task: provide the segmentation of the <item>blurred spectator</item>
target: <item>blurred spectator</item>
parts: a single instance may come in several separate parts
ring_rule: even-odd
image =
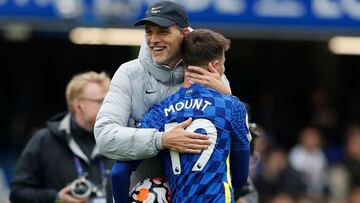
[[[292,168],[288,163],[287,159],[287,155],[284,150],[278,149],[274,149],[269,151],[264,163],[262,170],[259,176],[255,177],[254,180],[255,185],[259,192],[260,196],[260,202],[266,202],[270,200],[273,196],[279,193],[285,193],[291,195],[295,197],[299,197],[305,193],[305,186],[301,179],[301,174]]]
[[[325,200],[320,200],[317,198],[312,197],[308,196],[303,196],[296,202],[299,203],[329,203]]]
[[[360,186],[356,186],[358,187],[354,187],[351,191],[349,196],[349,200],[348,203],[360,203]]]
[[[269,136],[264,128],[260,126],[257,127],[258,133],[260,135],[256,140],[255,144],[254,145],[254,151],[252,155],[251,154],[250,167],[250,173],[251,177],[258,176],[259,174],[262,170],[264,162],[263,160],[267,153],[268,149],[274,147],[275,144],[273,139]]]
[[[5,174],[0,166],[0,203],[9,203],[9,188],[8,184],[6,180]]]
[[[346,134],[345,153],[345,166],[349,174],[350,185],[351,187],[360,186],[360,126],[357,126],[349,128]]]
[[[349,177],[347,172],[342,164],[336,164],[338,165],[331,166],[329,170],[329,180],[328,178],[329,184],[329,203],[342,203],[346,202],[346,200],[349,194]]]
[[[346,201],[347,197],[351,196],[350,191],[356,192],[356,190],[351,189],[360,187],[360,127],[356,125],[347,128],[345,134],[345,155],[343,164],[340,164],[332,167],[330,171],[329,176],[331,196],[331,203],[341,203]]]
[[[337,129],[338,120],[336,112],[334,108],[328,91],[324,87],[318,86],[312,90],[310,97],[311,109],[310,108],[311,116],[311,124],[320,128],[325,136],[326,134],[327,144],[323,150],[325,153],[329,164],[333,164],[339,162],[341,159],[341,145],[339,144],[342,139],[338,136]]]
[[[312,92],[310,99],[311,99],[312,113],[311,117],[311,121],[313,125],[318,126],[324,130],[329,130],[336,128],[337,118],[335,111],[332,106],[330,100],[328,93],[325,89],[321,87],[316,87]]]
[[[296,199],[292,196],[286,193],[281,193],[276,195],[268,202],[271,203],[296,203]]]
[[[27,145],[21,155],[17,163],[11,187],[11,191],[10,198],[12,203],[43,202],[74,202],[78,203],[90,201],[103,202],[111,202],[112,198],[107,170],[111,167],[111,161],[100,155],[96,146],[93,133],[93,129],[97,113],[109,87],[110,79],[105,73],[87,72],[74,76],[68,84],[66,90],[66,99],[69,111],[55,116],[49,120],[46,127],[36,132]],[[89,183],[94,186],[91,192],[90,198],[82,197],[76,197],[72,191],[77,191],[77,194],[85,194],[84,189],[92,187],[84,183]],[[75,180],[83,180],[83,185],[79,183],[70,185]],[[83,186],[77,190],[70,186]]]
[[[307,127],[300,132],[300,136],[299,143],[292,148],[289,153],[289,162],[292,167],[300,172],[304,174],[304,181],[306,185],[307,189],[307,194],[311,197],[322,199],[325,195],[327,184],[327,174],[326,176],[327,162],[326,157],[322,149],[322,137],[321,133],[317,128],[313,127]]]

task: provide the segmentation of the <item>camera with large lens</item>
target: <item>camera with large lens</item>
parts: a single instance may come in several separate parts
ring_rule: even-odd
[[[71,193],[74,197],[81,198],[88,198],[92,196],[96,197],[100,197],[104,195],[103,194],[98,188],[95,184],[92,183],[84,177],[79,177],[79,178],[74,180],[71,184]]]

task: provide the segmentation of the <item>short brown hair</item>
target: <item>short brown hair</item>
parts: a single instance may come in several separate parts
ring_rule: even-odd
[[[223,56],[223,52],[228,50],[230,47],[230,40],[226,38],[221,34],[207,29],[199,29],[193,31],[186,35],[183,41],[181,50],[182,56],[183,61],[186,66],[192,65],[205,67],[213,60],[221,58]]]
[[[69,112],[73,112],[73,109],[71,103],[76,99],[80,98],[82,95],[85,85],[91,82],[97,83],[104,88],[105,91],[108,91],[110,83],[110,79],[106,73],[104,72],[99,73],[92,71],[88,71],[90,72],[86,72],[73,76],[69,83],[67,84],[65,96],[66,96],[66,100],[68,109]]]

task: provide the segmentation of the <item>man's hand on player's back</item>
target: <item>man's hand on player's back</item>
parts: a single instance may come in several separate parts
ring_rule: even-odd
[[[207,149],[211,142],[210,141],[207,136],[201,134],[189,132],[184,129],[191,124],[192,120],[192,118],[190,118],[185,121],[175,126],[175,127],[170,130],[165,132],[163,136],[162,143],[163,141],[163,147],[172,150],[182,153],[200,153],[203,149]]]

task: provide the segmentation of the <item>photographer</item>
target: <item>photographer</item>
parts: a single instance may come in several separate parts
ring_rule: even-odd
[[[110,81],[109,77],[105,73],[87,72],[74,76],[68,84],[66,90],[66,99],[69,112],[60,114],[50,119],[47,123],[47,127],[36,132],[29,142],[18,160],[11,186],[11,191],[10,198],[12,203],[21,203],[34,202],[38,203],[53,202],[73,203],[94,202],[103,203],[108,202],[112,202],[112,198],[108,176],[108,171],[112,164],[110,160],[100,155],[96,146],[93,133],[93,128],[95,121],[96,115],[105,96],[108,90]]]

